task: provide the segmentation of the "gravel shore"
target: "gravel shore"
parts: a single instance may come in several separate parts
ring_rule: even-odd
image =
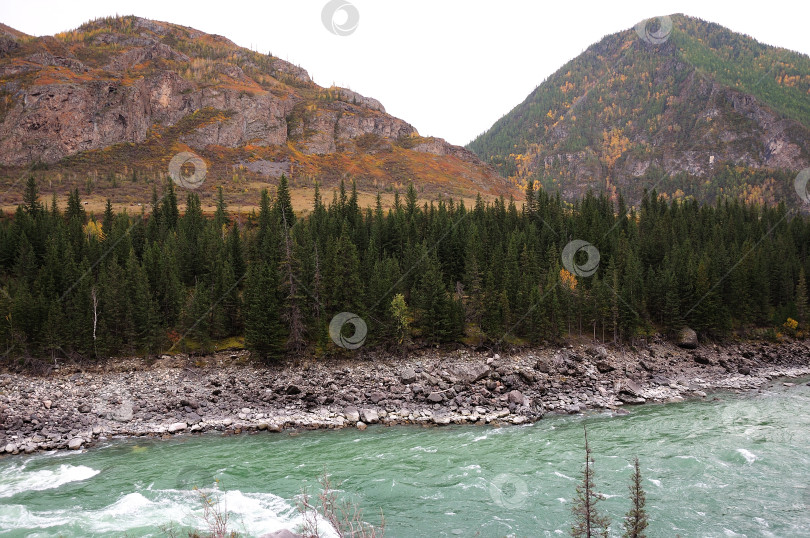
[[[117,360],[90,367],[56,366],[45,376],[8,372],[0,374],[0,454],[30,453],[41,450],[78,449],[117,437],[189,435],[194,432],[216,431],[232,433],[260,430],[363,428],[370,424],[522,424],[538,420],[548,413],[579,413],[589,409],[606,409],[623,415],[631,405],[707,397],[707,392],[718,389],[753,390],[775,378],[795,378],[810,375],[810,341],[782,343],[743,343],[685,349],[661,341],[630,351],[595,344],[519,351],[502,355],[465,350],[417,352],[406,359],[371,353],[355,360],[290,360],[267,366],[251,362],[247,353],[222,353],[199,357],[182,355]]]

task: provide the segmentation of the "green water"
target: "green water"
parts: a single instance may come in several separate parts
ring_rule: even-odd
[[[211,488],[230,513],[231,527],[250,537],[281,528],[293,528],[298,518],[293,501],[302,488],[316,489],[318,475],[326,468],[342,491],[364,507],[367,521],[378,522],[380,507],[385,515],[388,537],[443,536],[555,536],[567,534],[571,524],[571,501],[583,461],[583,423],[587,426],[596,461],[596,487],[607,497],[600,505],[614,519],[613,536],[620,536],[618,521],[628,508],[627,489],[631,458],[640,457],[650,519],[649,536],[810,536],[810,387],[774,385],[758,394],[710,396],[706,401],[636,407],[629,416],[612,418],[606,414],[548,418],[527,427],[372,427],[364,432],[352,430],[280,434],[186,437],[165,441],[118,441],[80,453],[58,453],[0,459],[0,527],[2,536],[161,536],[160,527],[169,523],[200,527],[201,505],[194,487]]]

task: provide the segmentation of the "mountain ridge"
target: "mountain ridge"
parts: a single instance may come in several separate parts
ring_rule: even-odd
[[[88,190],[116,195],[100,178],[113,178],[106,183],[117,184],[134,175],[155,183],[164,175],[172,156],[184,152],[198,153],[206,164],[212,191],[214,182],[231,187],[235,194],[255,193],[257,184],[274,181],[284,172],[294,187],[335,186],[341,180],[355,181],[361,191],[394,193],[412,180],[426,196],[513,195],[519,191],[471,152],[435,137],[422,137],[409,123],[389,115],[379,101],[345,88],[323,88],[314,83],[305,69],[275,57],[236,46],[230,39],[176,24],[127,16],[93,20],[74,30],[50,36],[31,37],[7,28],[0,39],[0,174],[10,178],[33,163],[42,177],[61,184],[91,178]]]
[[[671,25],[660,41],[634,28],[606,36],[547,78],[528,97],[467,146],[504,175],[520,183],[536,181],[548,189],[559,190],[566,199],[576,199],[590,189],[624,193],[637,202],[644,189],[654,188],[670,197],[694,197],[707,202],[728,194],[768,204],[788,194],[795,172],[810,165],[810,57],[767,45],[714,24],[678,14],[646,22],[643,32],[661,32],[660,24]],[[704,186],[706,178],[711,178],[715,184]]]

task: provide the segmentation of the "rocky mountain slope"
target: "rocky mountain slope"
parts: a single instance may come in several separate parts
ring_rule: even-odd
[[[560,190],[565,198],[574,200],[589,189],[619,192],[636,202],[646,187],[676,197],[691,197],[710,202],[724,193],[763,203],[775,203],[786,198],[797,201],[792,183],[798,171],[810,166],[810,57],[763,44],[715,24],[680,15],[648,20],[632,29],[606,37],[553,74],[520,104],[467,146],[505,175],[520,182],[537,180],[547,189]]]
[[[323,88],[314,83],[304,69],[272,56],[242,48],[225,38],[181,26],[134,17],[118,17],[91,21],[76,30],[47,37],[30,37],[3,25],[0,29],[0,175],[10,179],[33,163],[40,174],[56,185],[78,182],[90,191],[121,194],[120,179],[140,178],[141,187],[166,175],[170,158],[182,151],[196,152],[205,162],[208,176],[204,188],[224,183],[235,192],[253,191],[256,183],[271,182],[283,173],[291,177],[293,186],[312,186],[316,180],[328,188],[342,179],[357,181],[359,189],[371,192],[394,192],[413,179],[421,191],[431,194],[470,195],[480,192],[491,195],[510,194],[515,188],[470,152],[439,139],[421,137],[411,125],[386,113],[382,103],[344,88]],[[127,182],[127,196],[136,196],[140,190]]]

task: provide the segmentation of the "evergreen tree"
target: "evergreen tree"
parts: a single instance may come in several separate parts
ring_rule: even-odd
[[[634,471],[631,477],[631,483],[629,487],[631,498],[631,508],[625,516],[623,538],[646,538],[645,530],[649,524],[647,514],[645,509],[646,497],[642,484],[639,461],[637,457],[634,460]]]
[[[23,206],[28,214],[33,217],[37,216],[43,209],[39,199],[39,191],[36,179],[32,176],[29,176],[27,180],[25,189],[23,195]]]
[[[804,268],[801,267],[796,288],[796,307],[798,320],[801,324],[805,324],[808,304],[807,286]]]
[[[276,198],[273,208],[273,213],[276,215],[278,223],[285,222],[288,227],[292,227],[295,223],[296,218],[292,206],[288,183],[286,175],[282,174],[280,180]]]
[[[585,428],[585,467],[582,474],[582,480],[576,489],[577,496],[572,509],[575,521],[571,531],[571,536],[575,538],[589,538],[600,537],[607,538],[609,534],[610,521],[607,517],[600,514],[597,508],[599,497],[595,490],[593,478],[594,474],[593,467],[594,462],[587,438],[587,431]]]
[[[245,288],[245,346],[262,359],[274,358],[280,355],[284,347],[285,336],[280,321],[280,308],[276,293],[278,286],[278,278],[275,271],[267,262],[257,262],[250,265],[248,270]]]

